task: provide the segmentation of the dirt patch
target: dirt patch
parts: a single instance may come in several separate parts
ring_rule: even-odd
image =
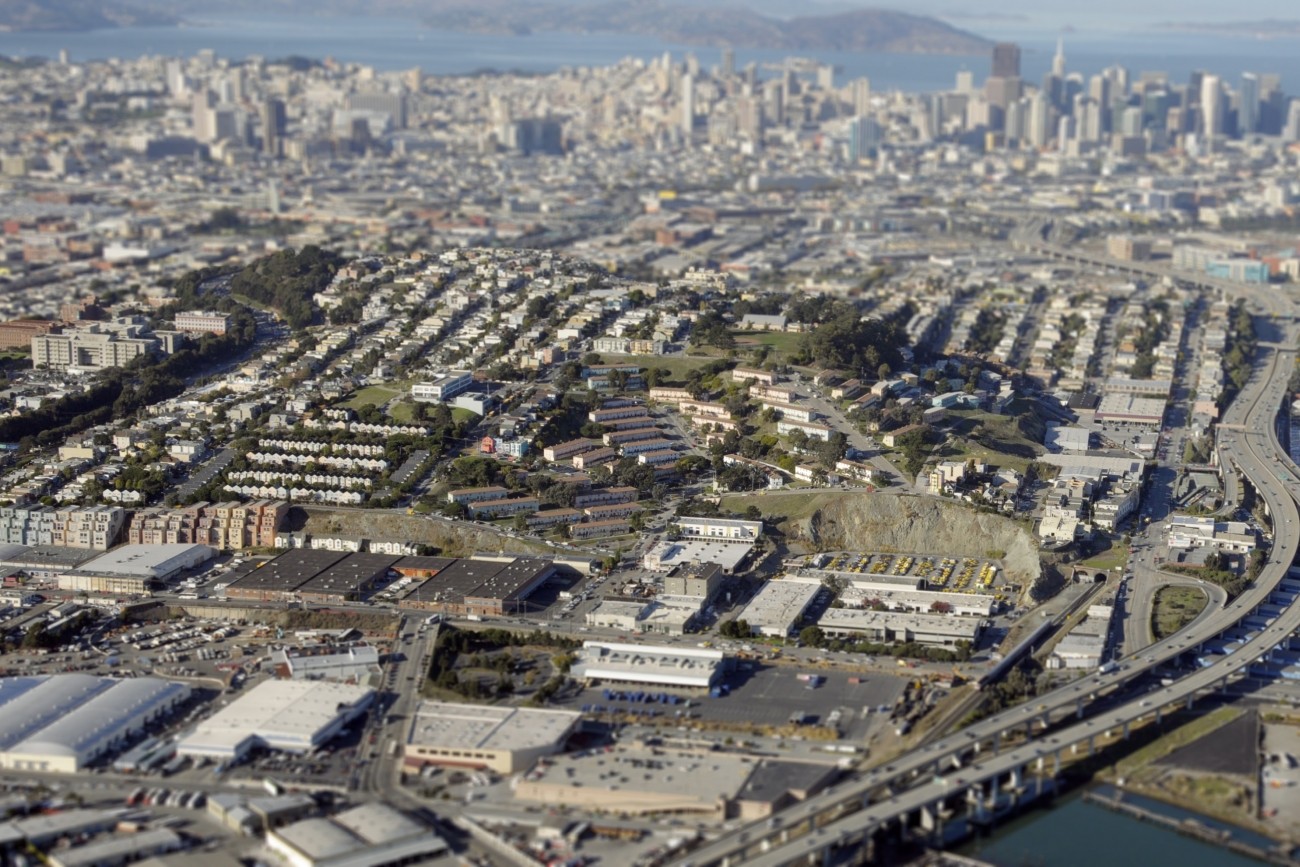
[[[990,550],[1000,551],[1009,579],[1031,585],[1038,580],[1042,572],[1037,547],[1029,533],[1015,521],[994,514],[977,512],[936,498],[886,494],[866,494],[828,499],[807,517],[792,517],[782,523],[788,540],[800,542],[813,550],[879,551],[916,553],[939,552],[951,557],[985,557]],[[769,502],[775,505],[780,499],[774,497]]]
[[[369,539],[393,539],[436,546],[444,556],[467,557],[476,552],[515,553],[522,555],[554,554],[555,550],[541,542],[508,536],[463,523],[455,523],[428,517],[388,511],[339,510],[313,507],[295,507],[290,513],[288,525],[295,532],[300,531],[315,535],[336,535]]]

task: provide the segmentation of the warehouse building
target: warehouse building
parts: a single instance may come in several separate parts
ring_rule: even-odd
[[[660,686],[708,689],[720,680],[725,672],[726,662],[723,652],[716,650],[635,644],[627,644],[585,641],[571,670],[572,678],[594,682],[640,683]]]
[[[455,561],[439,571],[404,598],[402,605],[421,609],[460,616],[468,615],[495,616],[527,610],[527,597],[558,572],[557,566],[551,561],[532,558],[517,558],[507,555],[502,558],[477,557]]]
[[[425,862],[449,853],[448,845],[426,825],[384,803],[372,802],[357,806],[331,817],[305,819],[267,832],[266,847],[276,853],[291,867],[388,867]]]
[[[296,592],[299,599],[305,602],[324,604],[355,602],[364,600],[401,558],[396,556],[365,553],[353,553],[336,562],[314,576],[298,587]]]
[[[257,748],[303,754],[318,749],[333,738],[352,721],[365,714],[374,699],[374,691],[367,687],[320,681],[267,680],[259,684],[198,725],[178,742],[177,754],[237,762]]]
[[[452,765],[487,769],[506,775],[525,770],[539,758],[559,752],[580,721],[581,713],[568,711],[461,704],[424,700],[416,710],[404,750],[404,764],[413,769],[429,764]]]
[[[898,643],[911,642],[938,647],[952,647],[962,640],[974,644],[978,639],[986,622],[983,618],[932,614],[914,614],[843,608],[829,608],[819,619],[817,625],[828,637],[860,639],[876,643]]]
[[[61,574],[58,579],[59,589],[64,591],[121,595],[145,595],[160,587],[177,574],[205,563],[216,555],[215,549],[202,544],[163,544],[159,545],[123,545],[84,563],[76,569]]]
[[[190,689],[183,684],[147,677],[120,680],[79,674],[0,678],[0,767],[13,770],[73,773],[122,749],[152,721],[165,717],[189,699]]]
[[[355,683],[366,683],[371,675],[381,674],[379,651],[375,646],[364,644],[356,644],[351,646],[315,645],[296,648],[285,647],[272,652],[270,659],[272,669],[279,678],[297,680],[327,680]]]
[[[812,605],[822,588],[820,583],[792,580],[773,580],[766,583],[736,618],[747,622],[753,634],[772,637],[784,638],[790,635],[800,623],[808,609]]]
[[[345,558],[348,554],[320,549],[291,549],[272,560],[253,564],[227,586],[225,593],[227,598],[251,601],[270,602],[288,602],[297,600],[296,591],[313,578]]]
[[[687,814],[717,822],[733,818],[744,820],[761,819],[790,804],[820,792],[840,774],[834,764],[753,757],[712,751],[706,752],[620,744],[610,749],[583,751],[547,760],[516,781],[514,797],[523,801],[595,810],[607,813],[642,816]]]

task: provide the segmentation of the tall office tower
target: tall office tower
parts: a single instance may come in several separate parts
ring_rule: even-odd
[[[1300,99],[1293,99],[1289,102],[1286,120],[1282,130],[1282,136],[1285,141],[1291,142],[1300,141]]]
[[[753,141],[758,141],[762,138],[763,120],[763,112],[762,105],[754,95],[743,95],[736,100],[737,128],[738,134]]]
[[[849,157],[850,163],[855,164],[875,156],[878,150],[881,138],[881,129],[874,117],[867,116],[853,118],[850,122]]]
[[[999,43],[994,46],[992,54],[991,76],[999,78],[1020,78],[1020,47],[1014,43]]]
[[[680,102],[681,108],[681,129],[688,138],[693,134],[695,120],[694,83],[693,74],[687,73],[680,78],[681,86]]]
[[[1025,128],[1028,111],[1027,100],[1022,98],[1010,102],[1006,109],[1004,119],[1004,127],[1005,141],[1009,145],[1013,142],[1019,142],[1025,138]]]
[[[215,90],[219,104],[225,104],[233,103],[238,101],[235,95],[235,88],[232,80],[228,77],[223,76],[217,80]]]
[[[281,151],[281,144],[287,128],[287,116],[285,103],[277,98],[267,98],[261,106],[262,148],[264,153],[272,157],[279,156]]]
[[[167,60],[165,71],[167,88],[170,95],[174,97],[180,97],[185,95],[187,88],[182,62],[178,59]]]
[[[820,91],[831,91],[834,87],[834,74],[835,70],[834,65],[827,65],[817,66],[817,86]]]
[[[1222,135],[1224,130],[1224,117],[1226,113],[1224,104],[1222,84],[1218,76],[1210,74],[1205,74],[1201,81],[1200,103],[1202,120],[1201,131],[1206,139]]]
[[[1040,90],[1029,99],[1029,108],[1026,122],[1025,137],[1028,144],[1037,149],[1041,149],[1047,146],[1051,130],[1051,119],[1053,108],[1048,96]]]
[[[852,105],[854,115],[861,116],[869,114],[871,103],[871,93],[870,82],[868,78],[862,77],[854,80],[850,86],[850,101]]]
[[[210,143],[215,140],[216,133],[215,100],[213,95],[208,89],[204,88],[194,93],[192,101],[192,124],[194,138],[201,143]]]
[[[1269,73],[1260,76],[1260,101],[1257,131],[1266,135],[1277,135],[1281,133],[1287,111],[1287,99],[1281,88],[1280,75]]]
[[[698,57],[693,53],[688,53],[685,58],[686,72],[694,78],[699,78],[700,68]]]
[[[1066,76],[1066,60],[1063,49],[1063,39],[1058,38],[1057,48],[1052,63],[1052,75],[1062,79]]]
[[[1112,84],[1111,80],[1103,75],[1099,74],[1091,77],[1089,81],[1089,85],[1088,94],[1090,98],[1099,104],[1107,107],[1111,103]]]
[[[1110,95],[1112,99],[1121,99],[1126,98],[1129,92],[1130,75],[1126,67],[1118,65],[1103,69],[1102,76],[1111,83]]]
[[[1045,73],[1040,85],[1040,91],[1045,94],[1049,102],[1054,107],[1059,108],[1063,105],[1064,91],[1064,79],[1053,73]]]
[[[757,85],[757,66],[755,62],[750,62],[744,67],[743,72],[745,83],[752,91]]]
[[[787,99],[801,93],[800,83],[794,69],[787,66],[782,72],[782,76],[781,80],[784,93]]]
[[[1101,106],[1091,97],[1081,96],[1076,101],[1073,114],[1076,121],[1076,138],[1081,141],[1094,142],[1100,141],[1103,135]]]
[[[1070,142],[1076,137],[1076,124],[1074,118],[1069,115],[1064,115],[1059,120],[1057,127],[1057,144],[1058,150],[1062,151],[1066,150]]]
[[[1132,137],[1141,136],[1143,132],[1143,109],[1134,105],[1122,108],[1119,125],[1119,132],[1126,137]]]
[[[1194,70],[1189,75],[1188,84],[1184,93],[1184,107],[1200,106],[1201,97],[1204,77],[1208,74],[1202,70]]]
[[[974,74],[972,71],[963,69],[956,72],[955,91],[959,93],[968,94],[972,93],[975,89],[974,80]]]
[[[1003,114],[1010,104],[1020,98],[1022,91],[1022,83],[1019,78],[1011,77],[991,77],[986,80],[985,87],[985,95],[988,102]]]
[[[735,50],[729,47],[722,48],[721,59],[721,68],[722,74],[727,80],[735,76]]]
[[[780,126],[785,124],[786,114],[786,91],[781,81],[775,80],[769,80],[763,84],[764,112],[765,118],[773,124]]]
[[[1254,134],[1259,127],[1260,94],[1261,90],[1259,77],[1252,73],[1243,73],[1238,96],[1237,131],[1239,135],[1245,137]]]

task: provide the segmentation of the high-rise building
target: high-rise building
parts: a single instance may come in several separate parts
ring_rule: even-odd
[[[1028,115],[1026,120],[1025,139],[1031,147],[1041,149],[1047,146],[1051,130],[1051,117],[1053,109],[1047,94],[1040,91],[1030,97]]]
[[[1066,72],[1066,61],[1063,49],[1063,39],[1058,39],[1057,46],[1052,65],[1052,74],[1058,78],[1064,79]]]
[[[1020,47],[1014,43],[999,43],[994,46],[992,53],[992,61],[991,76],[999,78],[1020,78]]]
[[[1241,84],[1238,95],[1237,128],[1238,135],[1245,137],[1253,134],[1259,129],[1259,116],[1261,87],[1259,77],[1252,73],[1245,73],[1242,77]]]
[[[881,129],[876,120],[870,116],[854,117],[850,123],[849,161],[855,164],[865,159],[869,159],[875,155],[879,147],[881,136]]]
[[[212,143],[216,137],[216,113],[215,108],[216,102],[212,93],[207,88],[202,88],[194,94],[192,102],[192,123],[194,139],[202,143]]]
[[[287,128],[287,118],[285,105],[283,101],[276,98],[267,98],[262,105],[261,119],[262,129],[262,148],[264,153],[270,156],[278,156],[281,152],[281,144]]]
[[[869,78],[861,77],[854,80],[849,87],[854,115],[861,116],[868,114],[871,107],[871,91]]]
[[[974,81],[974,74],[972,71],[963,69],[956,72],[955,89],[958,93],[969,94],[973,92],[975,88]]]
[[[688,139],[693,133],[695,120],[694,83],[694,78],[692,74],[686,72],[681,79],[681,128]]]
[[[1206,74],[1202,77],[1200,95],[1201,123],[1201,131],[1207,139],[1213,137],[1222,135],[1224,131],[1224,122],[1225,112],[1222,83],[1217,75]]]
[[[728,79],[732,78],[735,73],[735,50],[729,47],[722,48],[721,61],[721,71],[723,76]]]

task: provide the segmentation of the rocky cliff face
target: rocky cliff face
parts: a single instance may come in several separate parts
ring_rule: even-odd
[[[997,515],[977,512],[933,497],[877,495],[845,497],[832,500],[808,518],[793,520],[784,527],[787,537],[816,550],[903,552],[949,556],[985,557],[992,551],[1005,552],[1002,558],[1010,580],[1030,586],[1039,579],[1042,571],[1037,546],[1029,533],[1014,521]]]

